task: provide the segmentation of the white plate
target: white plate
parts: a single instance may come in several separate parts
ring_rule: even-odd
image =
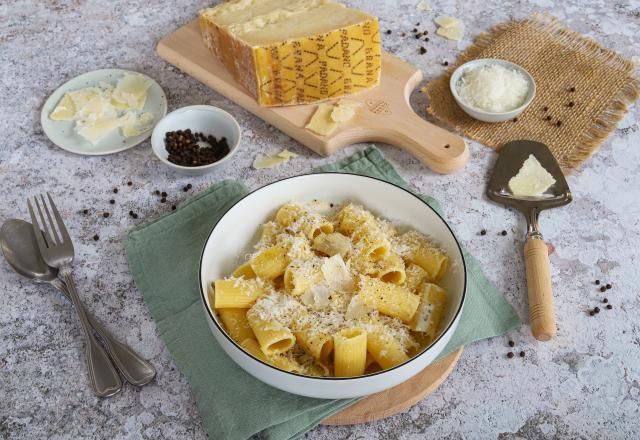
[[[125,138],[121,133],[120,129],[116,130],[97,144],[93,145],[76,133],[74,128],[75,122],[50,120],[49,116],[66,92],[84,88],[98,86],[101,81],[105,81],[114,85],[126,73],[139,73],[120,69],[102,69],[83,74],[74,78],[60,86],[46,101],[41,111],[41,124],[44,132],[51,141],[62,149],[75,153],[85,155],[104,155],[119,152],[134,147],[148,138],[152,134],[152,129],[137,136]],[[154,117],[154,125],[167,113],[167,103],[165,94],[161,87],[152,79],[144,75],[151,83],[143,111],[152,113]]]
[[[397,385],[411,378],[435,360],[449,341],[459,322],[465,297],[466,285],[466,274],[464,258],[460,247],[452,231],[442,218],[428,205],[418,197],[404,189],[384,181],[359,175],[336,173],[322,173],[298,176],[278,181],[258,189],[241,199],[224,214],[213,228],[205,244],[201,258],[199,281],[204,310],[210,328],[217,341],[228,355],[245,371],[269,385],[291,393],[325,399],[349,398],[372,394]],[[336,203],[351,201],[362,204],[375,214],[391,221],[401,229],[412,228],[428,235],[450,256],[451,265],[440,284],[448,291],[448,299],[439,335],[430,346],[403,364],[377,373],[353,378],[324,378],[305,376],[284,371],[262,362],[241,349],[227,334],[215,314],[211,312],[207,290],[210,282],[229,275],[239,264],[243,256],[254,251],[253,246],[259,238],[261,224],[274,217],[277,210],[281,205],[291,201],[309,201],[315,199]]]

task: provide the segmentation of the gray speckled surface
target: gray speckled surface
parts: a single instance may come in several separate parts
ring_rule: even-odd
[[[278,178],[305,172],[332,159],[320,158],[260,120],[159,59],[153,49],[158,39],[192,17],[207,1],[161,2],[13,1],[0,3],[0,219],[26,216],[25,197],[49,189],[55,194],[76,244],[78,283],[90,308],[107,322],[116,335],[150,359],[160,372],[156,382],[139,390],[129,386],[117,397],[97,400],[88,389],[79,328],[69,305],[53,290],[24,281],[0,263],[0,438],[22,439],[117,438],[206,438],[188,386],[170,357],[129,274],[121,240],[132,226],[168,211],[171,204],[190,196],[180,190],[189,181],[197,192],[222,178],[221,174],[192,179],[176,177],[153,157],[148,141],[129,151],[106,157],[81,157],[59,150],[46,139],[39,125],[40,106],[59,84],[90,69],[116,67],[142,71],[159,81],[168,95],[170,109],[200,102],[220,106],[235,115],[244,129],[243,146],[225,175],[241,179],[254,188]],[[536,343],[527,325],[509,335],[526,357],[506,360],[508,336],[469,345],[454,372],[436,392],[404,414],[374,423],[351,427],[320,427],[307,434],[307,439],[528,438],[640,438],[640,321],[638,317],[640,274],[640,131],[637,104],[596,154],[568,179],[576,200],[568,207],[543,214],[543,233],[557,248],[551,258],[559,333],[552,343]],[[466,2],[432,1],[434,13],[418,12],[415,0],[391,2],[358,0],[347,2],[380,15],[382,29],[408,31],[418,21],[433,34],[432,17],[443,12],[463,18],[467,25],[466,39],[459,44],[435,37],[427,44],[428,54],[420,56],[415,40],[385,35],[385,48],[422,69],[427,80],[441,73],[440,60],[454,58],[476,33],[513,16],[522,17],[533,11],[549,10],[573,28],[630,57],[636,55],[640,39],[640,4],[636,1],[520,1],[474,0]],[[486,176],[495,156],[492,151],[471,141],[471,159],[465,170],[455,175],[434,175],[408,154],[387,145],[380,148],[416,189],[440,199],[453,227],[521,316],[528,321],[522,259],[524,221],[515,213],[487,203],[482,193]],[[277,170],[253,171],[249,167],[257,152],[273,152],[286,147],[302,156]],[[592,283],[597,278],[615,284],[606,294],[614,307],[590,318],[586,312],[603,298]],[[167,190],[170,204],[159,204],[152,190]],[[414,106],[424,115],[424,98],[415,97]],[[108,204],[114,186],[120,187],[114,206]],[[361,145],[345,149],[336,159],[361,149]],[[135,222],[127,214],[131,208],[141,214]],[[105,209],[113,214],[107,220],[97,215]],[[87,217],[79,213],[84,207],[91,210]],[[485,237],[477,233],[483,227],[489,231]],[[100,241],[90,239],[97,231]]]

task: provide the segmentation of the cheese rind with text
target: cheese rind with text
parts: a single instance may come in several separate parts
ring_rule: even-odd
[[[311,103],[342,96],[369,89],[379,84],[381,65],[378,20],[369,14],[326,0],[234,0],[200,12],[199,21],[203,40],[208,49],[223,63],[233,76],[262,106],[278,106]]]

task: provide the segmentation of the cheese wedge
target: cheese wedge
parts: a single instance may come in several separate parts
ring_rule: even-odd
[[[368,89],[379,83],[381,63],[378,22],[376,17],[326,0],[233,0],[200,12],[199,21],[204,42],[211,52],[218,57],[236,79],[263,106],[277,106],[310,103],[330,98],[334,98]]]

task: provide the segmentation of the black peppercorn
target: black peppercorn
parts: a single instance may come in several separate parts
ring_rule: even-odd
[[[138,218],[138,214],[134,213],[133,212],[132,216],[135,220],[136,219]]]
[[[174,204],[171,208],[171,210],[176,210],[176,206]]]
[[[510,347],[514,347],[515,346],[515,342],[511,340],[510,341],[509,339],[508,344]]]
[[[428,51],[423,47],[420,47],[419,52],[420,54],[424,54]]]
[[[556,123],[556,126],[559,127],[563,124],[562,123],[559,119]]]
[[[516,118],[515,116],[513,119],[513,122],[517,122],[518,120],[517,116]]]
[[[161,194],[162,197],[167,197],[167,193],[163,191]]]
[[[548,121],[551,121],[552,117],[550,115],[546,117],[547,122]]]
[[[594,316],[595,312],[594,314],[594,311],[590,311],[589,314],[590,316]]]
[[[96,233],[93,237],[94,242],[95,241],[98,241],[99,239],[98,233],[97,235]]]
[[[596,285],[599,285],[600,284],[600,280],[598,279],[596,279],[595,282]]]
[[[487,232],[486,229],[482,229],[480,232],[480,235],[484,236],[484,234],[485,236]]]
[[[188,190],[192,189],[193,185],[192,187],[192,184],[188,183],[190,184],[187,184],[187,189],[190,189]]]
[[[155,190],[155,194],[158,195],[160,195],[160,191],[159,190]]]
[[[574,102],[572,101],[571,100],[568,104],[568,107],[572,107],[574,106]]]
[[[520,351],[519,355],[521,356],[519,357],[525,357],[525,353],[524,351]]]
[[[88,214],[89,210],[88,209],[84,209],[83,212],[83,214],[86,214],[84,215]]]
[[[128,181],[127,184],[128,186],[132,186],[133,182],[132,181]]]
[[[605,284],[607,285],[605,286],[607,290],[610,290],[612,287],[612,285],[608,283],[609,284]]]
[[[508,231],[505,230],[501,231],[501,235],[504,236],[508,235],[507,234],[507,232]]]
[[[545,112],[549,110],[549,107],[548,106],[544,106],[543,108],[543,112],[544,110]]]
[[[101,215],[105,218],[108,218],[110,214],[107,212],[105,212]]]
[[[163,196],[160,200],[161,203],[165,203],[166,202],[166,198],[164,197]]]
[[[508,352],[507,355],[507,357],[511,359],[512,358],[514,357],[514,353],[512,352]]]
[[[600,289],[601,292],[605,292],[607,290],[605,286],[601,286]]]
[[[443,66],[448,66],[449,64],[447,60],[444,60],[442,63]]]
[[[113,193],[118,193],[118,188],[113,188]]]
[[[570,86],[569,92],[575,92],[576,90],[576,88],[572,86],[571,88]]]
[[[386,30],[386,34],[389,35],[393,32],[390,30]]]
[[[611,308],[612,310],[612,305],[610,304],[609,304],[605,307],[610,310]]]
[[[599,307],[595,307],[593,310],[596,314],[600,312],[600,308]]]
[[[607,302],[608,304],[608,298],[604,298],[602,302],[606,304]]]
[[[115,204],[115,200],[114,199],[110,199],[109,203],[111,204]]]

